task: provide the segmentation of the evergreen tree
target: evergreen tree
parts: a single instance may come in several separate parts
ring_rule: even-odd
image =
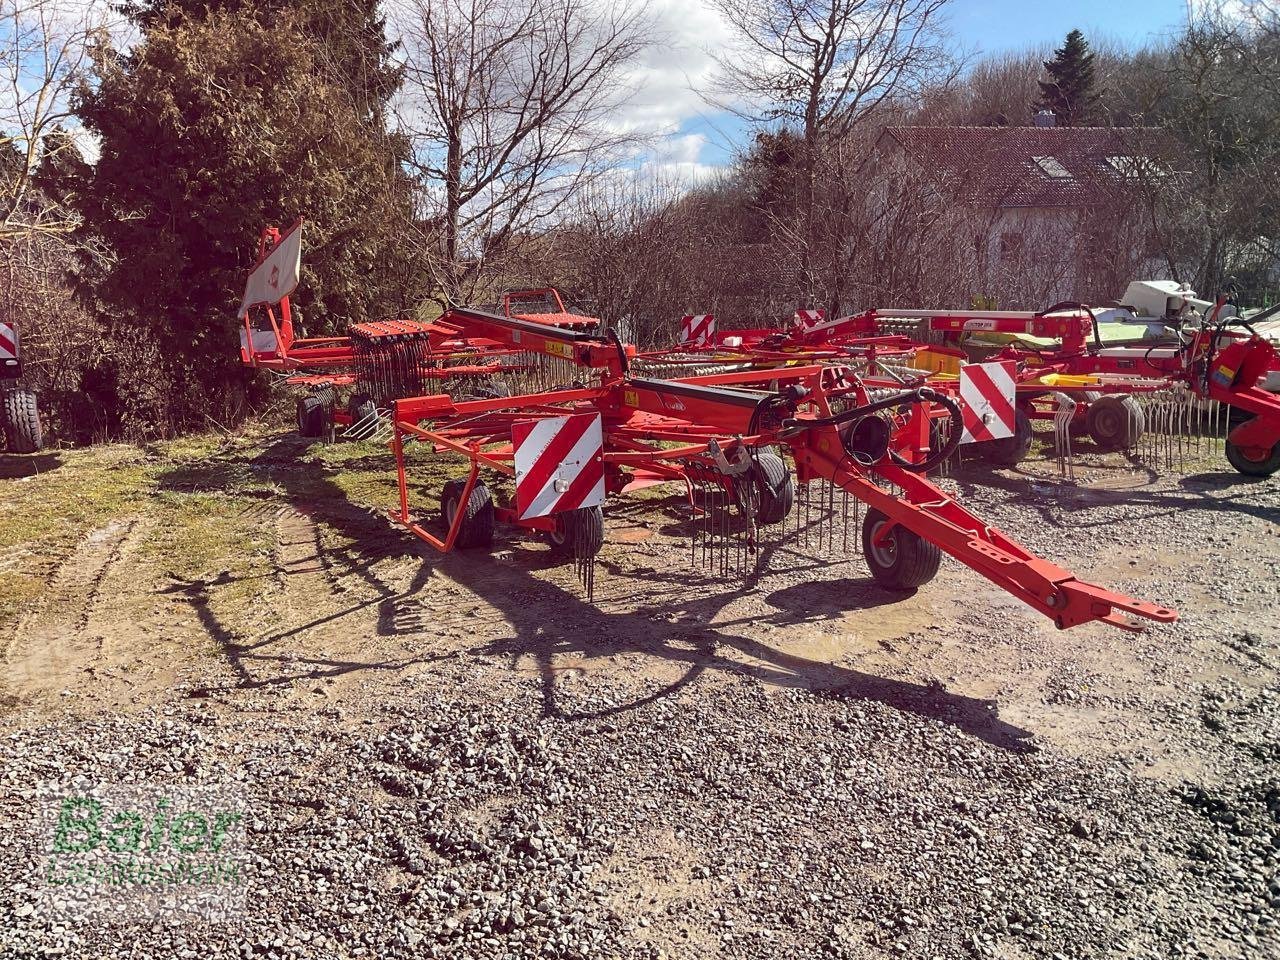
[[[400,164],[405,148],[384,126],[385,106],[398,81],[374,0],[279,0],[262,8],[236,2],[171,2],[132,9],[144,38],[124,55],[108,50],[99,56],[97,84],[82,94],[76,113],[100,143],[100,157],[72,194],[85,222],[84,239],[96,256],[85,265],[85,286],[100,312],[132,336],[140,333],[161,359],[160,369],[114,372],[125,394],[144,378],[151,382],[147,400],[123,396],[136,418],[172,431],[203,423],[206,412],[229,417],[250,378],[238,367],[236,310],[261,227],[305,218],[304,278],[294,301],[307,336],[342,330],[348,323],[403,310],[416,301],[415,272],[405,258],[401,232],[411,215],[411,186]]]
[[[1054,114],[1058,126],[1072,126],[1085,124],[1091,119],[1099,98],[1094,92],[1096,55],[1089,50],[1088,42],[1078,29],[1073,29],[1067,36],[1063,46],[1055,50],[1053,59],[1043,62],[1049,79],[1039,80],[1040,96],[1033,106],[1033,110],[1049,110]]]

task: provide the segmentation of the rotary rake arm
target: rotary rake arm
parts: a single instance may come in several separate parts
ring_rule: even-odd
[[[587,413],[603,423],[600,459],[606,490],[615,494],[630,488],[639,472],[656,479],[714,478],[728,493],[721,502],[744,506],[743,484],[750,482],[752,463],[771,447],[788,449],[801,484],[824,482],[872,508],[863,535],[869,552],[892,555],[922,542],[964,563],[1064,628],[1097,620],[1132,630],[1129,616],[1170,623],[1175,611],[1104,590],[1037,556],[963,508],[919,473],[928,465],[888,455],[903,433],[887,424],[872,430],[864,426],[894,412],[911,424],[929,422],[931,404],[950,402],[924,387],[873,400],[855,387],[833,391],[824,386],[828,371],[820,365],[769,372],[779,382],[774,390],[751,389],[766,375],[756,371],[681,380],[618,377],[594,387],[480,401],[457,401],[442,395],[397,402],[393,446],[398,462],[400,505],[392,517],[439,550],[450,550],[462,535],[462,522],[456,514],[442,538],[431,533],[411,516],[403,444],[410,438],[432,443],[436,451],[463,455],[471,464],[462,498],[471,497],[482,468],[515,478],[513,436],[520,424]],[[499,518],[530,529],[554,530],[555,517],[525,518],[509,505],[497,507]]]

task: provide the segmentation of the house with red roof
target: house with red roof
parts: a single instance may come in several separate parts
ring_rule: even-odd
[[[1064,299],[1109,302],[1133,276],[1161,273],[1162,264],[1152,262],[1141,201],[1171,171],[1171,147],[1163,131],[1147,128],[1054,127],[1037,118],[1042,125],[1024,127],[902,126],[884,128],[876,149],[904,177],[911,177],[950,207],[967,210],[973,248],[957,255],[972,255],[975,287],[984,292],[979,298],[1002,308],[1031,308]]]

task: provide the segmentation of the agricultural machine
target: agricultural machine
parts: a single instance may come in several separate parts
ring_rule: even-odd
[[[964,436],[995,462],[1010,465],[1021,460],[1031,445],[1033,419],[1054,420],[1060,457],[1070,459],[1070,435],[1086,431],[1103,450],[1131,450],[1143,446],[1150,457],[1181,461],[1208,446],[1213,436],[1223,436],[1226,458],[1237,471],[1250,476],[1268,476],[1280,469],[1280,399],[1265,387],[1280,376],[1280,359],[1275,346],[1220,300],[1184,327],[1166,328],[1166,337],[1108,346],[1099,336],[1096,312],[1083,304],[1060,304],[1043,312],[985,311],[875,310],[827,321],[820,311],[799,311],[790,329],[717,332],[709,315],[684,317],[675,356],[763,366],[809,361],[853,365],[866,385],[883,388],[924,383],[956,398],[967,412],[975,402],[981,409],[969,420],[984,423]],[[975,333],[1008,337],[1009,343],[984,350],[986,363],[968,365],[960,337]],[[1018,337],[1035,338],[1048,346],[1025,345]],[[1263,322],[1280,307],[1252,318]],[[674,360],[672,350],[655,355]]]
[[[964,412],[952,397],[925,384],[871,390],[858,376],[812,362],[673,377],[643,376],[635,347],[563,318],[563,309],[544,314],[453,307],[432,323],[404,320],[358,325],[347,339],[285,343],[298,259],[291,235],[266,233],[242,304],[244,362],[297,374],[313,363],[331,383],[343,377],[357,394],[388,402],[399,499],[389,518],[440,551],[489,546],[498,521],[546,537],[554,553],[575,562],[589,593],[604,534],[605,498],[668,483],[686,494],[690,557],[724,572],[756,570],[791,523],[831,551],[860,544],[875,581],[892,590],[914,590],[934,578],[945,552],[1064,628],[1097,621],[1133,630],[1135,618],[1171,623],[1175,611],[1108,591],[1042,559],[969,512],[924,475],[953,452],[964,430]],[[462,458],[467,472],[445,484],[438,508],[416,502],[407,447]],[[479,390],[480,370],[502,372],[517,389]],[[254,331],[271,334],[255,346]],[[947,431],[931,429],[945,419]]]
[[[0,425],[3,429],[7,449],[15,453],[34,453],[43,448],[43,436],[36,395],[33,391],[19,387],[18,382],[22,374],[21,341],[17,325],[10,321],[0,321]]]

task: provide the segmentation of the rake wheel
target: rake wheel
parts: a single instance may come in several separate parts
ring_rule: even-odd
[[[1145,417],[1142,409],[1132,396],[1104,395],[1090,405],[1087,417],[1087,429],[1094,442],[1104,450],[1130,449],[1137,445],[1145,430]]]
[[[15,453],[35,453],[43,448],[43,434],[38,412],[36,395],[32,391],[15,389],[3,393],[2,420],[3,431],[8,449]]]
[[[324,436],[327,426],[327,409],[322,398],[315,395],[309,395],[298,399],[296,406],[298,431],[301,436],[309,438],[316,438]]]
[[[1265,452],[1264,448],[1247,448],[1239,446],[1228,439],[1225,444],[1225,452],[1227,460],[1242,475],[1257,477],[1268,477],[1280,470],[1280,441],[1272,446],[1269,452]]]
[[[755,520],[758,525],[766,525],[778,523],[790,515],[794,505],[795,493],[794,479],[780,456],[770,452],[760,452],[753,458],[752,475],[756,498]]]
[[[929,582],[938,572],[941,556],[940,548],[901,525],[894,526],[884,543],[877,545],[874,540],[882,528],[890,522],[887,516],[875,507],[867,512],[863,523],[862,536],[863,551],[872,576],[882,586],[893,591],[911,591]]]
[[[547,532],[547,538],[554,556],[583,559],[597,555],[604,543],[604,523],[602,509],[599,505],[562,512],[555,515],[555,529]]]
[[[455,543],[456,547],[464,549],[489,547],[493,541],[495,522],[494,506],[490,492],[484,483],[477,481],[472,489]],[[452,526],[466,484],[464,480],[457,479],[446,482],[441,495],[441,512],[446,531]]]

